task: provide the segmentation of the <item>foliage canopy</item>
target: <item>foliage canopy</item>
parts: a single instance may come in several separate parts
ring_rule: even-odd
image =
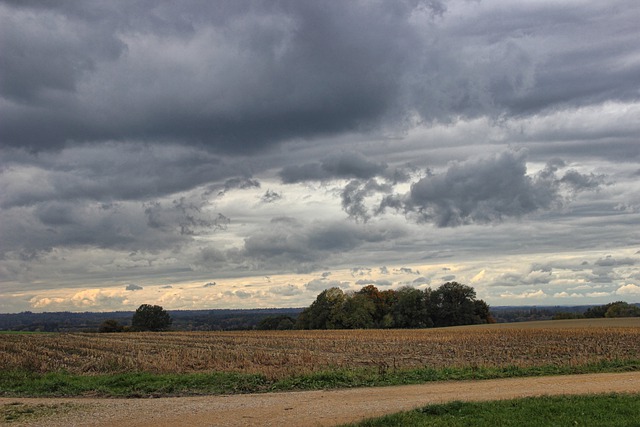
[[[156,305],[143,304],[137,309],[132,318],[132,329],[135,331],[163,331],[168,329],[172,323],[172,319],[168,313],[160,306]]]

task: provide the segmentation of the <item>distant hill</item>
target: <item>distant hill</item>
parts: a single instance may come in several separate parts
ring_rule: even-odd
[[[520,322],[542,320],[550,320],[560,313],[582,314],[590,308],[599,306],[601,305],[581,305],[577,306],[491,306],[491,313],[498,323],[505,323]],[[632,304],[635,305],[640,307],[640,304]]]
[[[52,312],[38,313],[26,312],[11,314],[0,314],[0,330],[29,331],[58,332],[96,331],[101,323],[108,319],[112,319],[123,325],[129,325],[134,311],[119,311],[117,312],[84,312],[80,313],[68,312]],[[296,318],[303,308],[271,308],[269,309],[223,309],[201,310],[167,310],[173,319],[172,329],[183,330],[228,330],[253,329],[263,319],[270,316],[287,315]]]

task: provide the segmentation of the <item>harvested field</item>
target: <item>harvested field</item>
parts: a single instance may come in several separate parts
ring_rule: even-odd
[[[382,370],[399,368],[485,366],[501,367],[512,366],[524,367],[546,365],[579,365],[606,360],[627,359],[640,359],[640,319],[600,319],[593,320],[563,321],[414,330],[257,331],[235,332],[178,332],[156,333],[3,335],[0,339],[0,363],[3,369],[25,369],[37,372],[65,371],[84,375],[139,371],[155,373],[183,373],[220,371],[262,374],[272,379],[336,368],[376,367]]]

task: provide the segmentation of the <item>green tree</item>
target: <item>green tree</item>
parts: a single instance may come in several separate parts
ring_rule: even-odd
[[[168,313],[160,306],[156,305],[143,304],[135,312],[132,319],[132,329],[135,331],[163,331],[168,329],[172,323],[172,319]]]
[[[419,328],[432,327],[433,323],[428,308],[428,300],[429,294],[414,288],[408,286],[398,289],[395,293],[396,299],[392,309],[393,317],[393,327],[400,328]]]
[[[447,282],[432,292],[431,306],[434,313],[434,320],[435,326],[445,326],[466,325],[483,323],[487,323],[492,319],[490,314],[488,305],[483,300],[476,300],[476,294],[474,288],[455,282]]]
[[[352,295],[347,295],[343,304],[342,309],[338,316],[336,318],[336,323],[338,323],[340,328],[351,329],[363,329],[374,328],[376,325],[375,317],[376,311],[376,306],[373,301],[373,300],[364,294],[357,293]]]
[[[333,287],[323,291],[319,294],[314,302],[299,315],[296,324],[296,328],[301,329],[332,329],[341,326],[340,319],[340,315],[345,298],[344,292],[339,288]]]
[[[380,291],[373,285],[367,285],[356,292],[356,295],[362,295],[369,299],[373,304],[375,308],[373,315],[374,327],[390,327],[384,324],[388,324],[388,320],[391,316],[392,307],[395,302],[395,291],[392,290]]]
[[[267,317],[261,320],[256,327],[256,329],[261,330],[288,330],[293,329],[296,320],[289,316],[285,315],[276,315]]]
[[[598,306],[592,307],[586,310],[584,314],[585,319],[586,318],[604,318],[607,311],[614,303],[609,303],[609,304]]]

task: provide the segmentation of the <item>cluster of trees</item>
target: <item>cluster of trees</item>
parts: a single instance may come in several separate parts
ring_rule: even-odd
[[[567,312],[562,312],[556,313],[553,317],[554,320],[569,319],[596,318],[610,318],[633,317],[640,317],[640,307],[636,304],[632,304],[622,301],[618,301],[598,306],[588,307],[583,313]]]
[[[640,307],[622,301],[618,301],[603,305],[590,308],[584,312],[584,318],[606,318],[629,317],[640,317]]]
[[[130,327],[122,325],[115,319],[107,319],[99,327],[98,332],[104,333],[108,333],[130,331],[164,331],[169,329],[173,321],[170,315],[162,307],[157,305],[143,304],[135,312],[132,318]]]
[[[369,285],[354,293],[345,293],[339,288],[334,287],[321,292],[310,306],[301,312],[295,324],[296,329],[355,329],[378,328],[423,328],[490,323],[494,322],[488,306],[483,300],[477,299],[474,288],[455,282],[447,282],[435,290],[429,288],[421,290],[410,287],[403,287],[399,289],[379,291],[375,286]]]

